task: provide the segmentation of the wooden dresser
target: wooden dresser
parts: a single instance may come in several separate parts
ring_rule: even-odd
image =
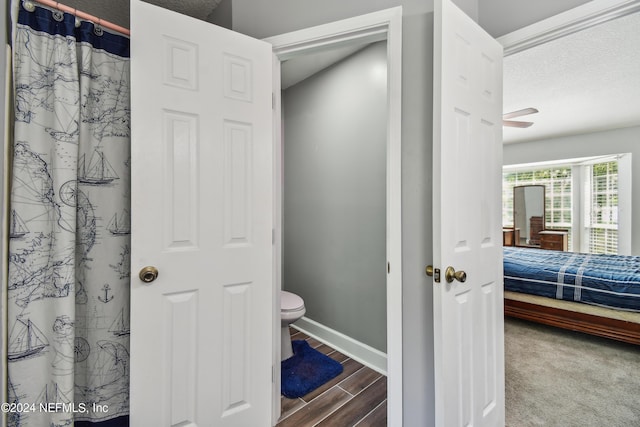
[[[564,251],[568,251],[568,232],[559,230],[544,230],[539,232],[540,240],[540,248],[543,249]]]
[[[520,237],[520,229],[508,228],[503,228],[503,246],[515,246],[519,243]]]
[[[530,228],[529,245],[539,245],[541,236],[540,237],[540,233],[544,228],[544,221],[542,216],[531,216],[529,220],[530,224]]]

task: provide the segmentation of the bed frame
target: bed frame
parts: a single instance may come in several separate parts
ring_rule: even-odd
[[[561,328],[616,340],[633,344],[640,345],[640,323],[636,323],[602,316],[573,311],[516,300],[504,298],[504,311],[505,315]]]

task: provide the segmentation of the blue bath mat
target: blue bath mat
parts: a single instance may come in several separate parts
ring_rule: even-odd
[[[306,341],[301,340],[292,341],[293,356],[281,362],[281,393],[286,397],[291,398],[295,398],[303,396],[337,376],[344,370],[340,363],[310,347]]]

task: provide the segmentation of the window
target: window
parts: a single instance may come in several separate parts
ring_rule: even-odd
[[[586,187],[590,189],[588,196],[589,200],[585,207],[585,233],[588,240],[588,252],[595,253],[616,254],[618,249],[618,164],[616,160],[604,163],[599,163],[587,166],[587,183]]]
[[[521,185],[545,185],[545,228],[566,229],[569,233],[569,250],[572,250],[571,242],[572,226],[572,169],[570,165],[560,165],[552,168],[505,171],[503,175],[503,226],[513,226],[513,187]]]
[[[623,175],[630,181],[630,177],[619,173],[620,164],[619,160],[629,156],[624,162],[630,166],[630,155],[621,155],[614,157],[583,159],[572,161],[568,160],[557,164],[509,166],[503,167],[503,227],[513,227],[513,187],[520,185],[545,185],[545,228],[566,229],[569,233],[569,251],[613,254],[620,253],[619,230],[620,226],[619,213],[619,181]]]

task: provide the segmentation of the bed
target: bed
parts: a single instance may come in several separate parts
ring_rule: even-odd
[[[640,345],[640,257],[573,253],[529,248],[504,247],[504,269],[505,315],[515,317]]]

